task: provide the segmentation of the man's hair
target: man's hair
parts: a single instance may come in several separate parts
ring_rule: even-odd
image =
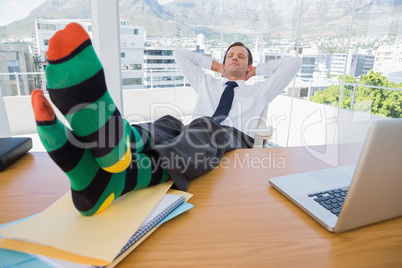
[[[248,47],[245,46],[244,43],[240,42],[236,42],[232,44],[231,44],[226,51],[224,56],[223,63],[225,63],[227,54],[230,49],[235,46],[239,46],[243,47],[247,50],[248,54],[248,64],[252,64],[253,62],[253,58],[251,52]]]

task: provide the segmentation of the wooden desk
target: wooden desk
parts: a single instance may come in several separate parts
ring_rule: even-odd
[[[402,267],[402,218],[392,220],[341,234],[333,234],[327,231],[270,186],[267,180],[271,177],[329,167],[315,158],[302,147],[293,148],[255,149],[237,150],[227,154],[219,167],[207,174],[191,182],[188,189],[194,196],[191,202],[195,207],[177,218],[164,224],[121,263],[118,267],[218,267],[262,267],[293,266],[354,267],[358,266],[391,267]],[[38,213],[50,205],[70,189],[67,179],[45,153],[30,153],[0,174],[0,224]],[[355,162],[358,156],[357,150],[340,147],[340,164],[347,164]]]

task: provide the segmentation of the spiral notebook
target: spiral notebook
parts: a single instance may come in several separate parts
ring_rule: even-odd
[[[129,240],[123,248],[116,257],[120,256],[124,252],[150,230],[157,225],[168,215],[180,205],[185,202],[184,196],[168,194],[165,194],[164,196],[152,212],[148,216],[144,222]]]

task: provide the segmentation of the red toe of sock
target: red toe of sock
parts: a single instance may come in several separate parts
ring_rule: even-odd
[[[31,94],[31,99],[34,112],[35,118],[38,121],[51,121],[55,119],[55,114],[53,109],[48,101],[44,95],[43,91],[38,89],[35,89]]]
[[[89,37],[87,33],[81,25],[77,23],[69,23],[64,29],[59,31],[50,39],[49,44],[49,48],[47,54],[48,60],[53,61],[59,60],[67,56],[72,52],[85,41],[89,39]]]

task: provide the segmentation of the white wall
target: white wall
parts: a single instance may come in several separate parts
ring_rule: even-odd
[[[123,99],[124,115],[126,119],[132,123],[144,121],[152,121],[168,114],[183,119],[192,115],[195,106],[196,98],[196,92],[190,87],[180,87],[176,88],[143,89],[133,90],[123,90]]]
[[[133,123],[141,121],[149,121],[162,116],[168,114],[178,117],[187,117],[192,115],[195,104],[196,95],[193,89],[189,87],[181,87],[179,88],[156,89],[126,90],[123,91],[124,109],[123,114],[126,119]],[[19,135],[23,134],[36,133],[36,125],[31,103],[31,96],[21,96],[19,97],[4,97],[5,108],[7,112],[10,127],[12,135]],[[63,117],[59,111],[55,108],[58,118],[64,123],[66,123]],[[1,110],[1,102],[0,105],[0,116],[6,115]],[[6,120],[1,120],[2,124]]]

